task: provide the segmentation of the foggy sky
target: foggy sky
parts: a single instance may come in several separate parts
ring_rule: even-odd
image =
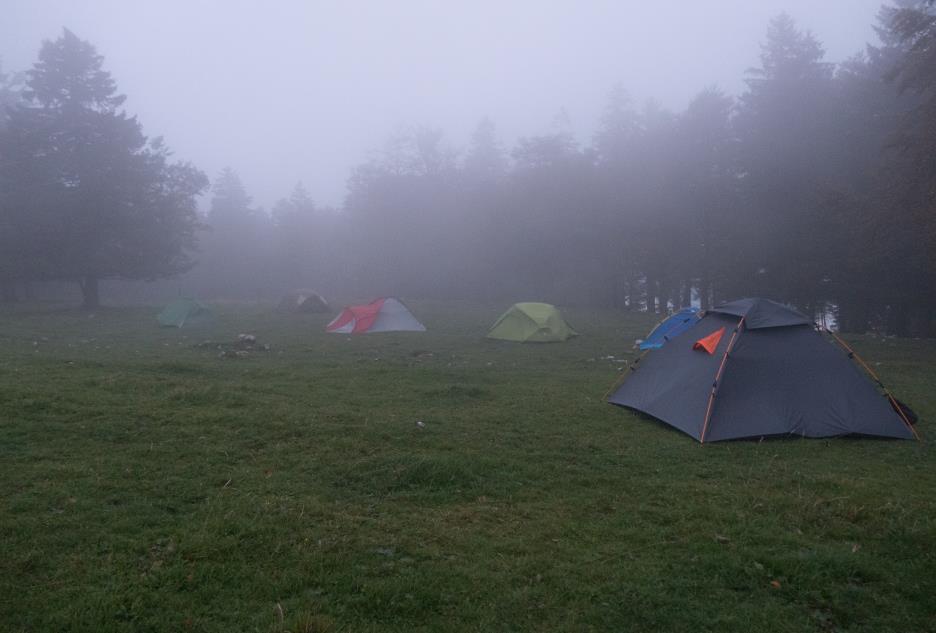
[[[5,0],[0,8],[0,59],[5,70],[25,70],[34,63],[41,41],[59,36],[63,25],[94,44],[128,100],[125,109],[139,117],[148,135],[163,135],[178,158],[192,161],[213,179],[224,165],[236,168],[256,202],[268,209],[301,179],[318,203],[341,205],[349,171],[403,124],[441,126],[452,143],[463,144],[481,116],[491,116],[506,147],[518,136],[548,132],[559,109],[566,108],[578,139],[588,142],[611,86],[620,80],[638,103],[653,97],[671,109],[680,109],[701,89],[714,83],[735,95],[743,89],[744,70],[756,65],[769,18],[785,10],[824,43],[829,61],[842,61],[875,39],[872,24],[882,0],[691,0],[667,4],[643,0],[476,0],[460,2],[394,0],[365,2],[192,0]]]

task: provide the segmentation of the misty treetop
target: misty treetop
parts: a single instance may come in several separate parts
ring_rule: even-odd
[[[0,279],[7,299],[13,295],[16,283],[46,280],[74,280],[81,285],[85,307],[97,306],[99,279],[115,278],[148,280],[182,273],[194,264],[189,254],[196,245],[197,197],[207,186],[205,175],[190,165],[170,161],[170,150],[158,139],[147,139],[139,122],[119,109],[124,100],[94,47],[66,29],[57,40],[44,42],[34,68],[29,71],[18,103],[7,109],[8,116],[0,136],[0,211],[3,221]]]
[[[493,122],[483,119],[460,160],[455,159],[440,134],[418,129],[392,142],[392,150],[358,168],[350,180],[345,218],[361,275],[377,289],[414,295],[550,300],[659,311],[698,300],[704,308],[722,300],[754,294],[791,302],[819,316],[833,310],[844,329],[880,328],[904,334],[936,332],[936,274],[932,191],[936,173],[933,163],[936,77],[927,56],[936,48],[936,31],[930,3],[906,3],[903,8],[882,10],[880,21],[881,43],[839,66],[826,62],[822,44],[785,14],[769,23],[759,63],[746,74],[747,88],[736,100],[713,87],[702,90],[683,112],[672,113],[653,103],[641,107],[631,101],[624,86],[613,86],[590,147],[578,144],[562,112],[550,132],[519,140],[510,151],[501,151]]]
[[[228,168],[217,177],[201,233],[194,200],[207,186],[204,177],[190,166],[170,163],[166,149],[143,138],[139,123],[119,110],[123,101],[93,48],[66,31],[58,41],[47,43],[23,87],[12,75],[0,83],[0,100],[11,106],[2,139],[2,277],[7,293],[16,281],[54,279],[94,280],[111,277],[142,279],[178,274],[192,265],[191,250],[199,236],[199,264],[178,282],[193,294],[257,299],[300,287],[346,296],[390,295],[585,304],[661,312],[696,300],[704,308],[722,300],[754,295],[790,302],[818,316],[833,312],[844,330],[876,328],[901,334],[936,335],[936,17],[932,1],[903,0],[880,11],[879,42],[838,66],[827,61],[821,41],[783,14],[768,23],[760,57],[745,75],[745,88],[736,98],[713,86],[702,89],[680,113],[653,103],[635,104],[624,85],[612,86],[594,136],[583,144],[564,109],[547,130],[504,145],[492,120],[483,117],[463,150],[452,146],[438,128],[405,128],[351,172],[343,209],[324,208],[300,184],[268,212],[254,206],[237,173]]]

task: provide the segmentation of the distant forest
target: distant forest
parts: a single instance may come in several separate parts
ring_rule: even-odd
[[[936,336],[936,13],[932,1],[903,1],[879,13],[879,43],[839,65],[826,62],[822,43],[784,14],[768,23],[760,58],[746,74],[744,92],[735,98],[714,87],[703,89],[681,113],[631,100],[625,85],[611,86],[597,132],[587,145],[577,141],[562,111],[550,129],[505,148],[493,120],[481,119],[466,148],[453,147],[438,129],[416,127],[399,133],[351,173],[342,209],[320,207],[300,184],[269,212],[255,207],[233,167],[220,173],[212,184],[195,166],[173,162],[166,146],[144,137],[139,123],[120,109],[123,100],[94,48],[69,32],[45,44],[32,71],[0,75],[0,288],[5,301],[16,301],[47,282],[77,282],[87,307],[98,305],[100,280],[174,280],[160,285],[167,297],[175,287],[202,298],[269,299],[291,288],[309,288],[343,296],[397,295],[402,297],[551,302],[661,312],[697,301],[704,308],[726,299],[758,295],[790,303],[816,316],[832,314],[843,331],[875,330],[905,336]],[[199,213],[198,196],[211,192],[208,215]]]

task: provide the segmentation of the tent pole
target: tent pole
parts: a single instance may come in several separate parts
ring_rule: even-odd
[[[922,441],[919,435],[904,413],[902,409],[890,392],[869,365],[840,337],[832,331],[827,328],[823,328],[838,344],[848,352],[849,357],[855,359],[881,388],[893,407],[911,432],[917,441]]]
[[[730,353],[743,326],[746,317],[742,316],[735,328],[721,360],[720,364],[713,383],[709,398],[702,430],[700,437],[700,444],[704,444],[706,434],[713,409],[714,402],[721,379]]]

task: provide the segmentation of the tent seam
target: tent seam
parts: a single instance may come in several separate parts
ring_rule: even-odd
[[[739,337],[745,322],[746,317],[742,316],[736,326],[731,339],[727,345],[713,383],[707,407],[706,414],[700,436],[700,445],[704,443],[706,434],[711,418],[718,389],[722,380],[730,353]]]

